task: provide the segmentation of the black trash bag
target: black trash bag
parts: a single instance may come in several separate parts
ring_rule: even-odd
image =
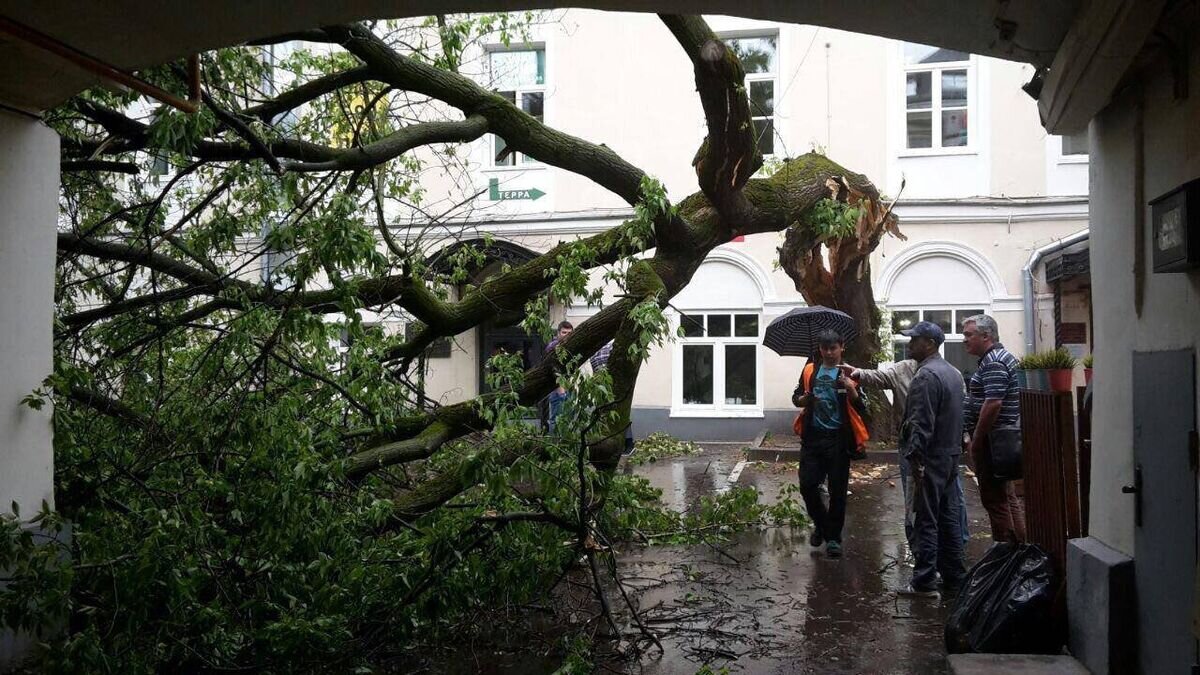
[[[948,653],[978,652],[983,653],[1058,653],[1062,640],[1052,614],[1056,584],[1052,561],[1046,553],[1034,544],[997,543],[992,546],[981,560],[972,567],[951,609],[945,628],[945,642]]]

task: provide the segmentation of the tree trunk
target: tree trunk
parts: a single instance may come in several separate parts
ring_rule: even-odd
[[[879,334],[883,316],[876,302],[871,281],[870,257],[883,235],[888,234],[904,239],[890,205],[884,206],[877,191],[869,182],[855,180],[851,177],[835,177],[831,186],[832,199],[860,210],[854,235],[835,238],[825,238],[812,243],[812,223],[800,222],[788,228],[784,244],[779,250],[781,265],[809,305],[820,305],[845,312],[856,320],[857,337],[846,345],[844,361],[862,368],[873,368],[888,356],[882,354],[882,346]],[[885,396],[874,396],[868,422],[874,439],[883,440],[894,437],[896,426]]]

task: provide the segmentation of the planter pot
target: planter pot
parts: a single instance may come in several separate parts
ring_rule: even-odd
[[[1026,381],[1026,388],[1035,391],[1047,391],[1049,387],[1047,375],[1047,371],[1043,370],[1027,370],[1021,372],[1025,373]]]
[[[1029,382],[1029,371],[1023,370],[1017,370],[1017,376],[1019,388],[1024,389],[1028,389],[1032,388]]]
[[[1085,380],[1085,384],[1091,384],[1092,379],[1093,375],[1093,368],[1085,368],[1084,370]]]
[[[1054,392],[1065,392],[1069,393],[1072,389],[1072,383],[1073,369],[1053,369],[1047,371],[1049,382],[1049,389]]]

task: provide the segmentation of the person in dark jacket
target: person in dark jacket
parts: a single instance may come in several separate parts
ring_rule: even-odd
[[[793,394],[793,404],[803,409],[798,425],[802,446],[799,476],[801,491],[808,512],[815,525],[809,543],[815,548],[825,543],[827,557],[836,558],[842,555],[842,533],[845,517],[850,460],[863,454],[868,436],[863,420],[866,414],[866,399],[856,383],[844,374],[841,368],[844,341],[838,333],[832,330],[823,332],[818,336],[820,360],[813,359],[805,366],[800,383]],[[828,482],[829,503],[827,508],[820,491],[820,484]]]
[[[910,337],[909,353],[918,363],[918,368],[909,390],[901,436],[900,453],[909,462],[912,479],[914,519],[915,566],[911,583],[901,594],[937,598],[937,577],[940,572],[945,589],[957,589],[966,574],[960,521],[964,504],[956,487],[959,461],[962,450],[962,417],[964,384],[961,373],[938,354],[945,337],[940,327],[930,322],[921,322],[902,334]]]

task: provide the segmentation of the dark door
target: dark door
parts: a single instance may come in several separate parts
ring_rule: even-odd
[[[480,341],[479,361],[478,365],[479,390],[482,394],[491,390],[486,381],[488,359],[498,352],[521,355],[523,367],[527,370],[541,362],[545,343],[540,337],[528,334],[519,326],[506,326],[498,327],[488,322],[479,328]]]
[[[1191,456],[1191,435],[1196,428],[1195,369],[1193,350],[1134,353],[1133,370],[1134,472],[1140,472],[1139,491],[1134,497],[1140,502],[1135,542],[1135,572],[1137,588],[1140,671],[1147,675],[1190,673],[1197,662],[1197,643],[1191,630],[1195,587],[1197,532],[1197,489],[1195,460]]]

